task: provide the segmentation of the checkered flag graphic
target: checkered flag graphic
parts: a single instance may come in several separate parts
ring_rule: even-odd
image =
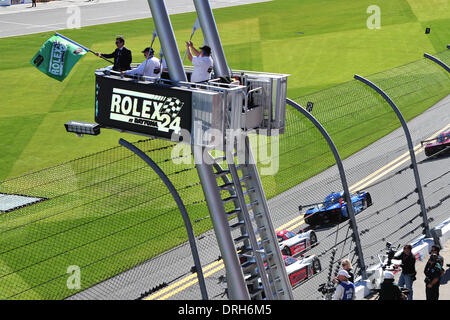
[[[177,115],[178,115],[182,108],[184,104],[183,102],[182,102],[178,99],[174,97],[170,97],[168,98],[167,98],[164,104],[162,112],[163,113],[169,114],[173,120]]]

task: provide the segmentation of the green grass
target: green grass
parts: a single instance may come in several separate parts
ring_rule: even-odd
[[[33,195],[50,198],[45,201],[1,216],[0,226],[0,299],[58,299],[76,293],[66,287],[68,266],[75,265],[82,269],[82,289],[86,288],[134,266],[176,245],[186,241],[186,232],[178,210],[163,184],[141,160],[123,148],[115,148],[103,152],[4,182],[1,187],[1,192]],[[170,144],[160,141],[137,143],[143,150],[158,149],[151,152],[152,158],[159,162],[174,183],[187,206],[191,219],[201,219],[206,215],[203,204],[197,202],[201,187],[196,181],[192,165],[173,166],[167,159],[167,148],[159,149]],[[203,233],[211,227],[208,219],[194,224],[196,234]]]
[[[71,119],[93,122],[94,102],[93,70],[105,64],[93,55],[86,55],[62,84],[37,72],[28,62],[51,33],[0,39],[0,50],[10,53],[0,61],[0,71],[8,81],[0,90],[0,145],[3,155],[0,159],[0,180],[50,166],[54,167],[2,183],[0,191],[47,197],[47,201],[0,216],[0,298],[27,299],[59,299],[74,293],[66,287],[68,265],[79,265],[82,269],[82,290],[186,241],[185,231],[178,211],[162,185],[141,161],[122,148],[109,150],[74,161],[68,160],[116,146],[120,136],[134,142],[137,137],[106,130],[99,136],[80,139],[65,132],[63,123]],[[421,59],[424,52],[433,53],[445,50],[449,34],[450,12],[421,6],[419,1],[393,0],[378,1],[382,14],[381,30],[366,29],[366,9],[373,1],[278,0],[271,2],[214,11],[229,65],[234,69],[290,73],[288,95],[304,106],[308,100],[315,102],[314,114],[326,127],[344,158],[357,151],[398,127],[399,123],[381,98],[356,81],[350,81],[355,73],[362,75],[373,74],[370,79],[382,85],[399,105],[408,120],[417,116],[448,93],[450,77],[430,61],[409,62]],[[324,142],[312,125],[288,107],[286,134],[280,137],[280,167],[276,175],[261,177],[268,199],[333,165],[333,159]],[[128,47],[135,51],[135,62],[142,60],[137,52],[149,41],[153,27],[151,19],[139,20],[60,32],[97,51],[112,51],[114,35],[122,33],[126,38]],[[192,221],[208,216],[205,204],[197,202],[204,198],[193,165],[174,166],[168,160],[168,149],[151,151],[152,158],[161,164],[176,186],[185,202]],[[184,51],[183,41],[189,38],[195,15],[190,13],[173,16],[172,21],[182,55]],[[138,144],[145,150],[168,146],[167,142],[153,141]],[[211,228],[209,219],[193,224],[197,235]],[[424,28],[432,21],[432,34],[424,35]],[[198,31],[193,40],[197,44],[203,41]],[[450,2],[434,0],[444,7]],[[446,53],[441,53],[442,59],[448,60]],[[336,120],[345,117],[345,123]]]

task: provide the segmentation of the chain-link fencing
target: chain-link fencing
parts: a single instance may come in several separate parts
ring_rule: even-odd
[[[0,299],[12,299],[200,299],[200,292],[182,218],[170,194],[156,175],[143,161],[124,148],[117,147],[26,175],[0,182],[0,197],[12,205],[0,213]],[[376,254],[383,250],[386,240],[396,244],[407,243],[422,233],[420,211],[405,140],[396,116],[382,98],[363,84],[354,80],[316,93],[293,99],[313,114],[330,134],[343,159],[351,192],[368,191],[372,198],[372,205],[356,215],[366,264],[376,263]],[[308,204],[322,203],[329,193],[343,191],[333,156],[326,142],[314,126],[296,110],[288,106],[285,133],[277,138],[261,137],[254,152],[257,156],[264,148],[271,157],[258,157],[259,169],[271,167],[275,174],[261,176],[276,231],[316,231],[318,243],[300,259],[316,256],[322,267],[295,285],[294,294],[295,299],[320,299],[319,284],[329,281],[342,259],[347,258],[352,262],[355,276],[361,274],[349,221],[312,228],[302,218]],[[135,142],[136,146],[143,150],[161,167],[177,189],[185,204],[193,225],[210,299],[227,299],[225,272],[196,170],[189,152],[172,155],[175,144],[153,139]],[[435,129],[415,123],[413,118],[422,113],[447,95],[450,84],[449,76],[431,61],[421,60],[367,77],[387,92],[410,122],[414,145],[436,133]],[[433,167],[437,162],[419,156],[419,173],[428,172],[422,179],[431,228],[447,218],[445,209],[449,200],[448,189],[449,172],[434,171]],[[435,55],[447,60],[448,52]],[[439,121],[448,124],[448,114]],[[438,104],[432,109],[440,108],[445,111],[445,107]]]

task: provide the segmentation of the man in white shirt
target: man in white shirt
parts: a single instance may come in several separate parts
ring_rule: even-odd
[[[161,66],[160,62],[158,58],[154,57],[154,51],[151,47],[147,47],[141,52],[145,55],[146,60],[139,65],[139,66],[134,69],[122,72],[122,74],[129,75],[136,75],[150,77],[159,79],[161,76]]]
[[[340,270],[337,278],[339,281],[339,283],[334,294],[332,298],[332,300],[355,300],[355,288],[353,283],[348,280],[350,276],[347,271],[343,270]]]
[[[213,70],[213,61],[211,57],[211,47],[207,46],[200,47],[200,51],[196,49],[191,41],[186,42],[187,48],[188,59],[193,63],[194,69],[191,75],[190,82],[194,82],[198,83],[201,82],[205,82],[211,79],[211,74]]]

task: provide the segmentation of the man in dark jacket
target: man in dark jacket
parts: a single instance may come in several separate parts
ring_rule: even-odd
[[[431,254],[436,254],[438,259],[437,261],[443,269],[444,267],[444,259],[440,254],[440,246],[435,244],[431,246]]]
[[[389,271],[385,271],[384,274],[384,280],[381,284],[379,295],[379,300],[401,300],[407,298],[405,297],[407,296],[402,293],[400,288],[395,284],[394,283],[394,275],[393,273]]]
[[[408,300],[413,300],[413,282],[415,279],[416,273],[415,266],[416,260],[412,252],[412,246],[408,244],[404,246],[403,251],[399,257],[394,258],[402,261],[401,265],[402,271],[398,283],[399,286],[402,287],[404,286],[409,289]]]
[[[131,70],[132,54],[130,50],[125,47],[125,40],[121,37],[116,37],[116,44],[117,48],[114,52],[110,54],[96,53],[96,55],[106,58],[114,58],[114,63],[113,70],[119,72],[125,71],[127,70]]]
[[[431,254],[429,259],[424,269],[426,289],[426,300],[439,300],[439,291],[440,281],[442,270],[442,268],[438,262],[438,256],[435,254]]]

